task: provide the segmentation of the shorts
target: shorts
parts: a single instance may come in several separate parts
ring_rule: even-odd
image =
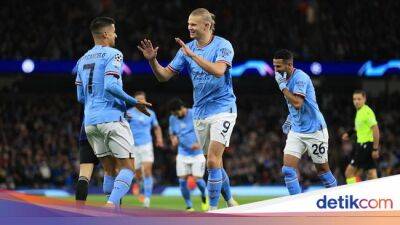
[[[135,168],[136,170],[141,168],[142,164],[142,162],[149,162],[153,163],[154,161],[153,143],[151,141],[150,143],[138,146],[134,146],[135,158]]]
[[[110,155],[114,156],[114,157],[123,159],[126,158],[134,158],[134,152],[133,147],[134,143],[133,136],[131,132],[130,127],[127,121],[123,120],[124,121],[118,121],[86,126],[85,129],[87,136],[89,142],[98,158],[104,157]]]
[[[100,162],[99,161],[94,152],[87,139],[83,139],[85,140],[80,140],[79,143],[78,147],[80,159],[80,164],[91,163],[95,165],[96,165]]]
[[[376,169],[377,169],[377,165],[376,161],[372,158],[373,144],[373,142],[368,142],[364,143],[357,143],[353,152],[352,157],[350,164],[354,167],[365,170]]]
[[[300,159],[305,152],[307,151],[313,162],[317,164],[322,164],[328,162],[328,143],[329,137],[328,132],[326,128],[322,129],[313,133],[300,133],[289,131],[284,150],[284,154],[292,155]]]
[[[180,177],[185,176],[192,175],[196,177],[202,177],[204,176],[206,159],[205,159],[204,155],[200,154],[199,155],[191,156],[177,155],[176,164],[176,168],[177,176]]]
[[[202,119],[198,120],[194,120],[194,124],[196,135],[198,139],[200,146],[203,150],[205,155],[207,155],[208,148],[211,141],[216,141],[225,145],[225,147],[229,147],[229,143],[232,132],[236,121],[237,115],[236,113],[221,113]]]

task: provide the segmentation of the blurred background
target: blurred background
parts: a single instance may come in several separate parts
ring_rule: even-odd
[[[100,0],[32,1],[14,0],[0,2],[0,54],[0,189],[34,189],[53,188],[73,191],[78,174],[79,162],[77,143],[81,120],[81,105],[76,101],[74,77],[71,73],[76,61],[93,45],[88,27],[91,20],[98,15],[110,16],[116,20],[117,40],[116,46],[124,55],[124,89],[131,94],[139,89],[145,91],[158,116],[167,145],[164,149],[155,149],[154,177],[157,188],[177,184],[175,165],[176,152],[169,147],[167,131],[169,114],[165,104],[170,98],[180,96],[191,106],[193,101],[191,81],[185,73],[167,83],[158,83],[136,48],[137,43],[144,38],[149,38],[160,48],[158,58],[166,65],[174,56],[178,48],[173,38],[180,37],[188,42],[187,18],[191,11],[198,7],[205,7],[216,15],[216,34],[230,40],[235,50],[234,64],[232,70],[234,86],[238,105],[238,118],[231,140],[231,146],[225,153],[224,164],[233,186],[250,185],[268,186],[284,184],[281,173],[282,155],[286,138],[280,129],[287,115],[287,106],[272,76],[272,59],[275,49],[286,48],[295,52],[295,67],[303,70],[311,76],[315,86],[319,105],[328,125],[330,136],[329,150],[330,166],[340,184],[344,184],[344,170],[348,163],[353,146],[351,142],[341,142],[340,135],[353,126],[355,111],[352,101],[352,94],[355,89],[364,89],[368,95],[367,104],[375,111],[381,132],[381,156],[379,160],[379,177],[400,173],[400,142],[397,136],[399,132],[400,106],[400,36],[399,21],[400,1],[288,0],[227,1],[221,0],[187,1],[183,0],[163,1]],[[302,183],[305,187],[319,183],[315,168],[305,154],[300,165]],[[100,190],[102,179],[102,168],[97,168],[91,186]]]

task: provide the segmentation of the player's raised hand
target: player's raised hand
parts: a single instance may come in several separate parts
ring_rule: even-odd
[[[152,106],[152,104],[145,101],[139,100],[138,100],[137,104],[135,106],[139,111],[148,116],[150,116],[150,114],[147,110],[146,106]]]
[[[275,71],[275,79],[278,85],[280,90],[283,91],[283,89],[287,88],[287,86],[286,73],[282,73]]]
[[[180,45],[182,50],[185,55],[191,57],[195,56],[195,54],[183,41],[179,38],[175,38],[175,41]]]
[[[156,47],[154,48],[150,40],[146,39],[145,39],[139,43],[141,44],[136,47],[142,52],[144,57],[148,60],[151,60],[156,58],[159,47]]]

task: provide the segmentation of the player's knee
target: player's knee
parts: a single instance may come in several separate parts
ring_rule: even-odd
[[[283,166],[282,169],[282,174],[287,178],[296,178],[297,176],[297,170],[295,168],[287,166]]]
[[[211,155],[210,155],[207,160],[207,168],[218,168],[220,166],[220,162],[219,162],[220,160],[216,157],[213,156],[212,158]]]

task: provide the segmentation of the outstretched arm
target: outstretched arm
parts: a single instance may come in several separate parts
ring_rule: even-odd
[[[137,47],[143,54],[145,58],[149,61],[149,64],[158,81],[163,82],[165,82],[175,75],[175,72],[170,69],[166,67],[161,66],[156,58],[159,47],[153,48],[153,46],[150,40],[146,39],[144,39]]]
[[[150,113],[147,111],[146,106],[151,106],[151,104],[147,102],[143,101],[138,101],[134,98],[129,95],[125,92],[124,92],[122,88],[118,83],[116,78],[112,76],[106,76],[105,79],[105,91],[122,100],[133,106],[134,106],[141,112],[150,117]]]
[[[175,40],[181,47],[184,54],[192,59],[204,70],[208,73],[213,75],[216,77],[223,77],[228,67],[227,63],[225,62],[219,61],[215,62],[211,62],[197,55],[179,38],[175,38]]]

